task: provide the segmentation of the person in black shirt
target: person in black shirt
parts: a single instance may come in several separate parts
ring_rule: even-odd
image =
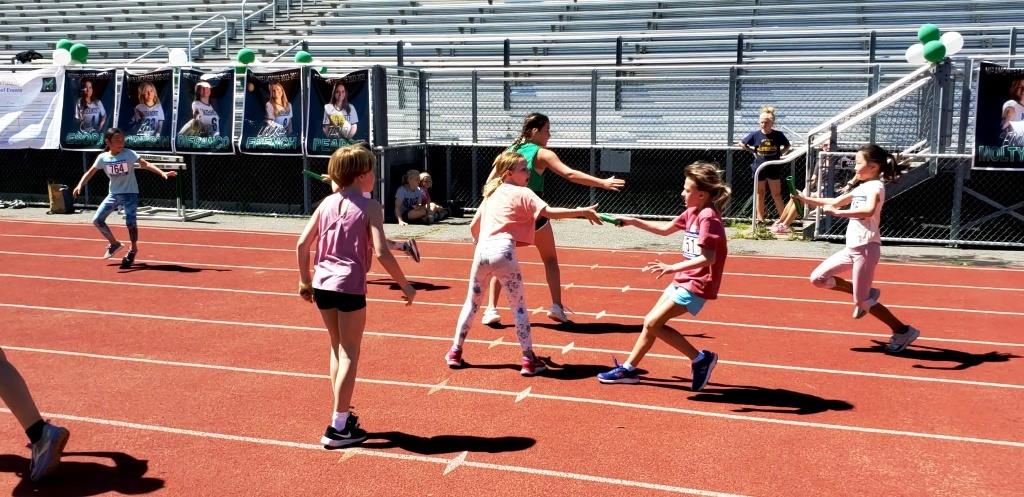
[[[740,147],[754,154],[754,160],[752,164],[752,172],[756,173],[758,166],[764,162],[779,159],[790,149],[790,143],[783,133],[773,128],[775,119],[775,108],[766,106],[761,109],[759,121],[759,129],[750,133],[739,143]],[[781,179],[784,166],[780,164],[764,168],[756,179],[758,203],[755,207],[755,220],[764,222],[764,201],[766,194],[766,186],[770,189],[776,212],[780,214],[783,210],[783,205],[781,193]]]

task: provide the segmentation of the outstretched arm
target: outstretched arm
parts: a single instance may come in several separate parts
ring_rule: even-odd
[[[98,169],[95,167],[90,167],[83,175],[79,182],[73,191],[73,195],[76,197],[80,196],[82,190],[85,184],[89,183],[88,182]]]
[[[383,209],[377,202],[370,200],[367,208],[374,253],[381,265],[401,288],[407,306],[414,301],[416,291],[407,280],[400,266],[390,250],[383,228]]]
[[[165,180],[176,176],[176,171],[164,171],[158,168],[147,161],[145,159],[139,158],[138,161],[140,168],[144,169],[159,175]]]
[[[547,149],[540,149],[534,160],[567,180],[581,185],[601,188],[606,190],[619,191],[625,184],[624,180],[618,179],[613,176],[603,179],[595,177],[581,171],[571,168],[563,163],[555,153]]]
[[[633,226],[661,236],[667,236],[680,230],[673,222],[656,223],[632,217],[617,217],[621,222],[620,226]]]

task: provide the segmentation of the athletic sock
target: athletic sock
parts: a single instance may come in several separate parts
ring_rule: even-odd
[[[335,412],[332,417],[331,425],[334,429],[339,431],[343,431],[350,413],[347,411],[343,412]]]
[[[637,368],[631,364],[628,361],[620,365],[628,371],[632,372]]]
[[[703,359],[704,361],[705,356],[704,352],[700,351],[696,357],[690,362],[695,363],[702,361]]]
[[[30,441],[30,443],[34,444],[40,440],[42,436],[45,423],[43,420],[39,420],[28,428],[25,431]]]

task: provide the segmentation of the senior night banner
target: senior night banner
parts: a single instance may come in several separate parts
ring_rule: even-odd
[[[301,142],[303,117],[302,113],[301,68],[264,73],[247,70],[243,112],[243,126],[240,143],[240,150],[245,153],[255,154],[298,155],[302,153]]]
[[[232,140],[234,124],[234,72],[232,68],[222,72],[205,73],[197,70],[182,70],[180,76],[175,145],[175,151],[181,153],[210,154],[233,154]]]
[[[117,126],[125,132],[125,146],[138,151],[159,152],[171,152],[173,99],[173,74],[171,70],[163,70],[140,74],[134,74],[126,70],[123,75]]]
[[[16,72],[0,75],[0,149],[22,148],[55,149],[59,146],[60,130],[61,90],[65,81],[56,66],[32,71]]]
[[[64,92],[61,128],[61,147],[70,150],[101,150],[103,146],[103,132],[112,126],[115,98],[115,70],[109,70],[65,70]]]
[[[980,67],[976,107],[976,126],[974,168],[979,169],[1009,171],[1024,171],[1024,68],[1008,68],[995,64],[983,62]]]
[[[337,148],[349,145],[358,141],[367,141],[369,134],[369,101],[367,88],[368,70],[357,71],[338,77],[326,77],[315,70],[311,70],[306,138],[306,150],[308,156],[330,156]]]

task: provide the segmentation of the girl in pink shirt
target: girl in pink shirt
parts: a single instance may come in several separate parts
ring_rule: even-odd
[[[897,159],[875,143],[863,147],[858,151],[855,161],[855,175],[852,191],[835,198],[808,198],[797,192],[796,198],[811,207],[822,207],[826,214],[849,219],[846,234],[846,247],[825,260],[812,272],[810,279],[813,285],[851,294],[854,305],[852,317],[858,319],[869,313],[891,328],[892,335],[884,350],[891,353],[901,352],[920,335],[919,330],[900,321],[885,306],[878,302],[880,291],[872,286],[875,269],[880,259],[880,217],[885,198],[884,180],[895,179]],[[834,275],[849,269],[852,273],[852,281],[847,281]],[[849,209],[839,209],[848,205]]]
[[[366,275],[370,267],[371,249],[380,263],[402,289],[407,305],[413,302],[416,292],[406,279],[399,265],[388,249],[383,230],[383,208],[375,200],[364,197],[362,193],[372,191],[375,180],[375,157],[370,150],[360,145],[338,148],[332,155],[328,167],[328,175],[341,189],[323,200],[312,216],[296,244],[299,275],[299,293],[302,298],[317,305],[331,340],[330,378],[334,395],[332,420],[321,439],[324,448],[339,448],[361,443],[368,435],[359,425],[357,417],[348,411],[353,392],[361,340],[366,321]],[[314,272],[310,276],[310,251],[316,243]]]
[[[731,195],[731,188],[723,182],[716,163],[696,162],[686,167],[682,196],[686,210],[671,222],[656,224],[636,218],[622,217],[620,226],[631,225],[662,236],[667,236],[678,231],[684,231],[684,242],[682,248],[683,261],[673,264],[667,264],[657,260],[644,267],[642,271],[654,273],[657,278],[673,273],[673,281],[645,317],[642,332],[626,362],[596,376],[601,383],[637,383],[639,379],[639,363],[659,337],[691,360],[692,390],[699,391],[706,385],[717,362],[718,354],[707,350],[698,351],[677,331],[667,326],[668,321],[686,313],[696,316],[707,300],[716,299],[727,255],[727,240],[721,214]]]
[[[480,306],[483,289],[493,275],[504,286],[516,325],[516,333],[522,349],[521,375],[532,376],[546,369],[545,364],[537,358],[532,349],[531,333],[523,289],[523,280],[518,264],[515,247],[533,244],[535,232],[534,224],[539,215],[554,219],[583,217],[596,224],[602,224],[596,212],[596,204],[586,208],[567,209],[550,207],[526,186],[529,175],[526,161],[522,155],[513,151],[506,151],[497,157],[493,164],[495,173],[483,190],[483,200],[471,224],[471,232],[477,243],[469,280],[469,290],[458,320],[452,345],[445,357],[447,364],[453,368],[463,367],[462,348],[473,320]]]

